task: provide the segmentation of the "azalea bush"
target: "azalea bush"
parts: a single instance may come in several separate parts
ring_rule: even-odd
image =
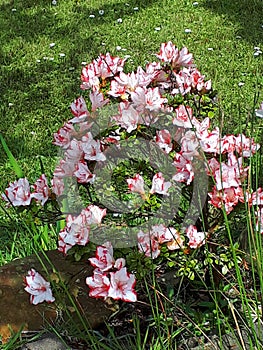
[[[130,72],[125,71],[125,63],[128,58],[112,57],[109,53],[101,55],[81,69],[81,94],[70,106],[72,116],[54,135],[54,144],[59,147],[59,162],[50,183],[43,173],[31,187],[26,178],[20,178],[9,185],[2,197],[9,206],[19,207],[20,212],[31,210],[35,217],[49,223],[60,222],[58,236],[58,249],[62,254],[74,256],[77,260],[87,256],[95,272],[85,280],[90,297],[121,300],[133,302],[137,300],[136,281],[140,281],[152,270],[164,273],[171,271],[177,276],[191,280],[207,274],[212,265],[224,276],[235,266],[231,258],[218,242],[218,237],[215,232],[223,217],[240,210],[241,206],[250,208],[254,216],[254,229],[256,234],[263,234],[263,189],[249,187],[250,161],[260,147],[254,140],[243,135],[222,135],[216,121],[217,110],[216,93],[212,88],[212,83],[201,74],[194,64],[193,57],[185,47],[180,50],[171,42],[161,44],[160,52],[155,55],[157,60]],[[31,294],[31,302],[54,301],[48,283],[32,269],[26,279],[26,291]],[[239,265],[242,261],[241,254],[236,261]],[[240,253],[236,244],[236,257]]]

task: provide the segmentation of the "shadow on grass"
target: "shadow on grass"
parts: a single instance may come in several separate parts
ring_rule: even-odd
[[[33,2],[28,0],[22,0],[17,2],[11,1],[0,6],[0,33],[1,42],[5,43],[5,48],[0,48],[0,61],[2,65],[2,81],[0,85],[0,93],[2,102],[1,115],[4,122],[0,128],[12,151],[17,155],[21,152],[28,156],[32,156],[32,150],[28,149],[26,142],[10,131],[10,124],[22,124],[26,125],[31,117],[37,126],[33,125],[31,131],[38,127],[39,121],[39,115],[43,115],[43,124],[50,129],[50,145],[52,140],[52,135],[62,124],[61,120],[66,119],[65,115],[68,111],[68,107],[72,100],[77,97],[82,58],[87,53],[85,60],[89,61],[99,55],[104,49],[101,43],[107,39],[107,32],[105,32],[105,25],[118,26],[117,19],[137,15],[133,8],[137,6],[141,10],[153,5],[156,1],[131,0],[128,7],[125,2],[110,0],[102,6],[100,1],[93,0],[89,1],[79,0],[78,4],[72,1],[66,2],[58,1],[58,6],[51,6],[51,0],[37,0]],[[54,42],[64,48],[66,56],[63,60],[63,64],[49,61],[44,61],[42,56],[58,55],[58,51],[46,47],[47,42]],[[40,64],[35,63],[36,59],[34,49],[42,51]],[[59,121],[57,126],[49,124],[51,119]],[[45,154],[56,153],[56,150],[51,151],[52,144],[50,149],[43,152]],[[39,145],[39,149],[46,149],[46,139],[43,144]],[[10,102],[14,105],[11,111],[8,106]],[[99,16],[99,10],[103,10],[104,14]],[[96,16],[90,19],[91,14]],[[32,54],[27,51],[32,49]]]
[[[211,11],[219,14],[224,16],[234,23],[239,23],[239,28],[236,34],[240,36],[244,39],[254,44],[258,44],[263,41],[263,1],[261,0],[205,0],[202,6]]]

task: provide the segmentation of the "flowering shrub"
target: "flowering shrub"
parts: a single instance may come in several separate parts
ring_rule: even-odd
[[[54,144],[60,147],[63,156],[56,168],[49,188],[45,175],[41,176],[31,188],[26,178],[11,183],[3,196],[4,200],[15,206],[29,206],[32,200],[43,206],[53,205],[55,194],[57,202],[61,204],[60,213],[66,217],[65,227],[59,232],[58,249],[65,255],[71,252],[74,245],[87,246],[89,242],[97,243],[96,256],[88,259],[95,268],[93,276],[86,279],[90,296],[136,301],[135,277],[138,273],[136,265],[128,263],[133,261],[131,255],[138,251],[146,259],[154,259],[168,262],[167,267],[177,267],[178,274],[193,279],[201,263],[195,259],[186,267],[186,257],[202,247],[211,236],[211,207],[231,213],[238,203],[246,203],[250,206],[256,206],[257,231],[263,233],[263,200],[261,188],[254,192],[244,190],[249,172],[249,158],[255,154],[259,147],[253,140],[243,135],[221,135],[219,128],[213,125],[213,118],[216,108],[211,82],[206,80],[193,63],[193,56],[185,47],[180,50],[171,42],[161,44],[160,52],[155,56],[159,61],[149,62],[144,69],[140,67],[131,73],[125,72],[125,60],[108,54],[101,55],[83,68],[81,76],[83,95],[77,98],[70,106],[73,117],[54,134]],[[125,259],[121,257],[115,260],[112,247],[130,248],[127,261],[128,268],[134,269],[133,274],[127,272]],[[77,199],[70,205],[70,195],[78,196],[81,186],[84,204],[82,208]],[[67,199],[67,210],[63,210],[65,199]]]

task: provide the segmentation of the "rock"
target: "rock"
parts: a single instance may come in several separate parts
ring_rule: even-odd
[[[112,312],[102,299],[97,299],[89,298],[88,293],[88,288],[85,283],[86,277],[92,275],[93,268],[89,265],[87,261],[73,262],[56,250],[30,256],[23,259],[18,259],[4,266],[0,267],[0,333],[3,343],[7,341],[13,331],[18,332],[21,328],[25,331],[38,331],[42,329],[47,325],[51,323],[64,322],[70,317],[74,320],[75,326],[83,329],[83,326],[78,316],[78,312],[81,314],[86,324],[89,329],[95,328],[101,324]],[[44,303],[36,305],[31,305],[29,301],[29,294],[24,291],[24,284],[23,279],[32,267],[41,274],[46,280],[53,280],[52,286],[57,288],[52,288],[56,301],[51,304]],[[71,303],[70,298],[74,301],[75,306]],[[76,306],[78,310],[76,313]]]
[[[58,337],[53,334],[49,333],[42,335],[37,341],[35,341],[28,343],[21,348],[21,350],[68,350],[69,348],[62,343]]]

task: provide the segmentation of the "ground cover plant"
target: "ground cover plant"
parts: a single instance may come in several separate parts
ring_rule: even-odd
[[[16,6],[16,11],[12,11],[14,8],[6,3],[2,6],[11,11],[7,14],[7,12],[4,12],[8,18],[8,16],[20,14],[25,21],[40,11],[42,11],[47,14],[44,15],[46,21],[56,18],[56,21],[59,13],[61,17],[63,15],[63,20],[66,21],[65,15],[78,8],[78,14],[83,12],[85,12],[85,21],[96,19],[96,29],[94,29],[94,22],[88,22],[91,30],[98,30],[97,27],[101,27],[101,31],[98,31],[90,36],[90,40],[95,41],[87,56],[86,48],[83,47],[86,56],[85,56],[85,60],[87,62],[91,61],[95,57],[103,50],[106,50],[103,52],[111,51],[110,48],[120,56],[124,57],[126,53],[131,55],[134,61],[130,62],[127,60],[127,63],[124,64],[127,65],[127,72],[133,70],[137,67],[138,63],[144,67],[148,60],[149,63],[153,59],[149,58],[149,52],[152,57],[156,51],[157,53],[160,42],[167,42],[167,34],[169,36],[169,26],[168,23],[171,23],[172,15],[175,17],[175,13],[172,12],[171,17],[165,20],[162,25],[154,27],[152,31],[147,28],[146,31],[149,31],[148,35],[144,32],[144,37],[142,35],[141,40],[138,40],[138,29],[137,29],[141,22],[136,12],[139,10],[145,16],[148,18],[151,13],[150,11],[152,9],[154,14],[156,14],[156,10],[160,11],[160,8],[154,5],[154,3],[140,4],[136,4],[129,3],[129,7],[125,4],[119,5],[116,7],[113,3],[111,8],[107,2],[107,4],[100,3],[100,10],[92,4],[98,11],[95,16],[95,10],[93,8],[88,8],[87,5],[80,2],[75,7],[71,7],[68,4],[61,2],[56,5],[50,4],[47,8],[40,4],[35,6],[28,6],[24,4],[23,9],[22,6]],[[208,106],[203,115],[209,114],[210,117],[214,117],[211,121],[215,126],[220,120],[220,112],[218,112],[223,110],[226,116],[232,116],[233,110],[238,111],[238,114],[242,122],[237,122],[234,128],[235,130],[230,130],[230,124],[227,122],[224,123],[223,128],[225,130],[231,131],[231,133],[239,134],[244,131],[245,126],[250,126],[248,129],[248,136],[252,136],[253,133],[257,139],[260,139],[259,131],[261,131],[253,125],[253,118],[247,120],[247,115],[254,116],[254,110],[257,102],[257,106],[259,108],[259,100],[253,101],[255,95],[257,97],[257,93],[259,91],[260,79],[262,79],[258,73],[262,64],[261,56],[260,56],[260,48],[255,50],[254,50],[254,45],[260,45],[260,41],[247,43],[232,36],[232,42],[228,43],[232,47],[231,44],[234,46],[242,46],[242,49],[251,47],[247,52],[240,51],[240,55],[244,55],[243,69],[246,63],[249,66],[249,69],[253,69],[256,74],[252,75],[251,72],[243,72],[249,75],[244,75],[245,77],[249,76],[250,79],[246,79],[245,85],[239,84],[238,83],[244,83],[243,81],[239,81],[242,63],[240,61],[237,64],[237,60],[232,60],[233,64],[229,69],[229,66],[220,65],[220,60],[217,55],[216,66],[213,65],[209,73],[209,62],[213,59],[208,55],[202,64],[204,45],[197,45],[198,40],[193,36],[194,30],[191,29],[191,32],[188,30],[186,30],[191,28],[186,28],[187,17],[193,23],[192,18],[198,18],[198,16],[201,16],[203,21],[206,17],[202,17],[206,13],[208,5],[200,2],[198,5],[193,5],[193,3],[186,2],[182,4],[181,13],[185,14],[184,19],[181,24],[178,23],[178,33],[181,33],[181,37],[176,40],[176,45],[181,48],[187,42],[187,47],[191,46],[191,52],[194,52],[195,55],[195,63],[198,63],[198,69],[200,66],[198,61],[198,55],[200,55],[199,61],[200,60],[202,70],[200,69],[203,74],[205,69],[205,74],[213,78],[213,87],[214,83],[217,89],[222,91],[219,92],[220,100],[219,104],[213,101],[215,104]],[[43,89],[35,86],[35,97],[39,102],[37,106],[37,111],[39,114],[40,119],[36,116],[33,118],[27,115],[28,122],[22,123],[24,117],[21,117],[21,122],[11,137],[9,130],[9,127],[4,127],[3,134],[11,150],[20,163],[21,167],[26,175],[34,183],[37,178],[44,172],[42,171],[44,167],[45,172],[47,175],[51,175],[56,163],[55,158],[53,164],[49,165],[46,164],[49,163],[49,159],[47,159],[47,154],[53,155],[55,156],[55,152],[47,149],[46,151],[43,145],[43,142],[37,138],[32,142],[30,141],[28,136],[25,137],[25,139],[28,138],[25,143],[24,142],[19,143],[19,147],[24,143],[28,149],[26,152],[23,151],[23,148],[18,151],[16,147],[12,147],[12,138],[21,136],[24,130],[30,128],[29,123],[32,123],[35,125],[41,120],[41,123],[43,123],[44,111],[52,113],[49,118],[45,114],[45,120],[47,120],[46,129],[37,132],[38,137],[45,139],[50,131],[50,135],[58,129],[68,119],[68,117],[65,118],[64,113],[69,113],[67,111],[68,104],[65,106],[65,99],[70,96],[69,101],[75,99],[79,95],[74,91],[77,85],[79,84],[77,76],[79,73],[72,77],[74,70],[72,68],[75,68],[76,71],[81,62],[76,62],[76,60],[79,59],[76,52],[81,49],[79,48],[74,52],[74,58],[73,55],[63,50],[60,55],[57,55],[55,59],[49,59],[45,55],[46,59],[40,58],[40,62],[36,61],[35,60],[31,63],[30,59],[26,65],[24,64],[26,61],[25,57],[20,58],[23,60],[23,66],[21,65],[20,72],[23,72],[25,66],[32,64],[33,69],[39,69],[39,62],[41,69],[38,73],[46,73],[52,88],[54,89],[52,91],[54,94],[51,94],[47,86]],[[222,224],[217,231],[216,226],[209,223],[210,227],[203,227],[208,224],[206,222],[207,218],[204,217],[199,220],[199,232],[206,232],[207,229],[211,229],[211,233],[216,232],[216,237],[219,239],[215,240],[215,248],[218,244],[221,250],[220,252],[210,251],[208,248],[207,251],[210,251],[209,255],[206,258],[207,270],[210,271],[206,275],[202,269],[200,268],[199,274],[199,282],[203,281],[207,283],[204,279],[204,277],[213,276],[212,282],[217,290],[220,284],[221,289],[218,290],[231,289],[234,286],[231,284],[229,279],[225,279],[224,275],[236,268],[236,271],[239,271],[241,261],[244,257],[244,250],[239,250],[238,246],[235,245],[238,233],[238,229],[231,224],[231,220],[226,217],[226,212],[222,214],[225,220],[226,230],[222,229]],[[188,292],[187,297],[182,302],[186,305],[186,309],[181,310],[180,312],[185,313],[186,312],[192,321],[193,333],[196,332],[196,328],[193,326],[195,322],[199,328],[199,331],[203,332],[211,330],[215,324],[220,331],[226,331],[222,328],[221,330],[220,322],[226,321],[226,318],[223,315],[222,309],[227,306],[224,304],[228,298],[218,298],[218,295],[209,291],[213,289],[208,289],[209,299],[204,298],[203,306],[206,311],[204,319],[200,319],[202,312],[195,310],[194,305],[194,298]],[[146,172],[147,164],[145,165],[144,160],[138,163],[135,162],[132,169],[133,173],[127,171],[128,164],[123,164],[115,170],[114,176],[117,183],[119,184],[121,190],[118,192],[121,200],[128,200],[134,198],[133,194],[124,192],[124,184],[127,185],[126,179],[131,187],[130,190],[132,191],[132,184],[136,184],[136,181],[142,181],[137,172],[141,171],[144,178],[147,175],[151,176],[150,180],[156,175],[152,168]],[[36,114],[35,106],[31,106],[32,85],[35,85],[33,80],[30,90],[25,89],[27,96],[24,96],[24,90],[16,91],[16,97],[18,100],[25,102],[23,105],[12,105],[12,102],[9,102],[9,99],[13,96],[14,99],[14,92],[12,96],[12,85],[8,95],[6,92],[8,89],[4,90],[7,97],[3,108],[3,111],[12,119],[26,109]],[[187,259],[189,254],[186,250],[180,257],[182,263],[181,271],[184,275],[186,271],[186,278],[179,276],[179,290],[186,288],[185,281],[188,281],[187,286],[189,287],[189,290],[197,290],[197,286],[188,282],[193,280],[193,276],[190,274],[196,269],[196,260],[198,261],[198,254],[195,259]],[[168,324],[171,322],[172,328],[174,327],[173,319],[168,322],[168,319],[163,312],[157,313],[154,318],[155,324],[158,324],[164,333],[159,335],[158,340],[155,341],[158,347],[158,341],[162,342],[165,336],[166,330],[168,333],[172,331]],[[174,314],[174,308],[178,308],[179,298],[179,293],[174,297],[174,284],[177,286],[178,282],[172,277],[167,289],[169,300],[173,300],[173,307],[167,306],[166,310],[169,310],[169,313]],[[17,233],[16,236],[18,240],[23,240],[27,235],[23,235],[23,233],[12,216],[11,220],[8,218],[8,212],[4,211],[2,217],[3,218],[3,227],[8,227],[9,230],[10,225],[9,222],[11,222],[12,226]],[[246,306],[247,309],[251,308],[251,299],[247,296],[245,286],[243,285],[242,276],[237,274],[237,280],[234,278],[241,290],[241,296],[239,295],[239,301]],[[153,183],[145,178],[145,182],[147,182],[147,186],[152,187],[151,194],[152,194],[151,201],[148,203],[148,209],[146,205],[145,211],[152,209],[155,207],[158,209],[158,206],[160,202],[160,197],[166,193],[158,194],[154,195],[156,188],[154,189]],[[43,227],[40,225],[37,230],[46,231],[48,229],[47,241],[44,242],[43,239],[39,242],[44,248],[50,248],[55,246],[56,235],[54,234],[54,240],[50,241],[50,232],[46,225]],[[31,170],[25,164],[28,158],[31,154],[40,154],[34,147],[37,147],[37,141],[41,141],[38,146],[41,148],[41,161],[36,159],[31,164],[35,163]],[[16,240],[13,241],[10,250],[3,250],[3,263],[15,257],[14,256],[19,256],[15,251],[16,250]],[[254,242],[253,230],[251,231],[251,223],[253,223],[253,212],[248,226],[248,237],[252,240],[251,244],[249,246],[253,257],[253,244],[260,248],[260,240],[257,237],[256,242]],[[13,170],[11,169],[10,164],[6,160],[2,168],[3,169],[4,180],[3,179],[4,187],[5,188],[9,180]],[[10,78],[11,73],[13,76],[14,68],[12,68],[12,64],[10,64],[10,56],[8,61],[5,55],[5,61],[6,63],[4,67],[5,68],[5,72],[9,74],[9,79],[6,80],[10,85],[14,84],[15,79]],[[256,256],[255,260],[251,259],[252,271],[255,273],[255,275],[260,274],[260,254]],[[61,41],[55,42],[56,33],[54,32],[54,40],[52,42],[48,42],[46,38],[43,39],[49,50],[54,51],[59,42],[61,46],[63,42],[61,38]],[[219,66],[223,72],[231,72],[231,80],[229,77],[225,78],[225,81],[220,81],[218,73],[215,74]],[[243,229],[246,226],[246,211],[244,211],[239,214],[240,227]],[[252,162],[250,169],[254,170],[250,172],[254,174],[259,173],[259,165],[260,159]],[[225,62],[226,52],[228,52],[229,47],[224,51],[224,48],[220,48],[221,62]],[[238,33],[236,31],[238,26],[241,26],[242,22],[233,24],[233,32],[229,28],[227,29],[233,34],[235,33],[236,37]],[[54,116],[57,118],[56,113],[53,112],[61,108],[62,112],[60,123],[58,119],[54,122]],[[146,199],[142,197],[148,195],[147,191],[144,190],[141,185],[139,191],[140,193],[138,199],[141,195],[142,199]],[[156,296],[153,296],[153,300],[156,301],[156,305],[153,304],[153,310],[159,310],[159,300],[155,300]],[[146,284],[145,288],[148,288],[148,293],[152,292],[149,290],[149,285],[153,285],[155,292],[157,290],[155,285],[156,281],[153,279],[152,284]],[[24,253],[25,256],[33,249],[28,241],[28,247],[27,246]],[[221,11],[221,13],[227,9],[221,1],[222,7],[218,8],[215,6],[211,8],[216,9]],[[123,32],[130,31],[130,39],[123,38]],[[256,33],[253,39],[252,36],[245,38],[248,40],[259,40]],[[182,101],[173,101],[174,104],[173,107],[179,107]],[[253,5],[253,10],[255,13],[259,5],[256,1]],[[214,50],[208,50],[206,51],[209,54],[220,47],[207,47]],[[169,267],[173,270],[174,267],[173,264],[176,259],[171,259]],[[216,218],[215,224],[222,223],[220,215]],[[182,332],[180,327],[170,334],[177,334]],[[97,47],[96,40],[102,41],[102,37],[106,45],[101,45],[101,41]],[[184,113],[184,117],[187,121],[188,117],[190,118],[190,112]],[[120,125],[123,129],[125,125],[127,128],[129,128],[123,121],[119,121]],[[258,281],[257,278],[254,281],[254,287],[261,283],[260,279]],[[168,142],[163,142],[166,149],[172,146]],[[164,103],[164,99],[168,97],[162,96],[163,100],[159,101],[159,107]],[[133,134],[132,134],[134,125],[128,130],[132,136],[138,136]],[[83,252],[75,251],[76,258],[82,254]],[[181,204],[182,210],[187,208],[187,204],[185,203]],[[256,298],[254,300],[260,300],[260,297],[256,292],[257,288],[255,288]],[[44,108],[42,111],[43,106],[46,106],[47,101],[53,102],[48,105],[47,109]],[[146,130],[142,129],[140,132],[145,138]],[[118,135],[118,133],[110,136],[117,138],[125,135]],[[73,64],[70,67],[64,68],[67,62]],[[62,76],[59,75],[61,64],[63,68]],[[256,180],[253,179],[254,182],[260,182],[260,177],[255,177]],[[162,254],[167,254],[167,248],[163,248]],[[260,24],[254,32],[259,34]],[[76,28],[72,28],[72,33],[76,36]],[[38,45],[35,45],[36,49],[38,55],[40,47]],[[214,320],[209,326],[207,326],[207,318],[209,321]],[[119,42],[116,41],[118,37],[115,32],[120,33]],[[29,79],[33,79],[28,73],[24,75]],[[107,17],[107,10],[111,11],[111,16]],[[233,328],[233,323],[228,326],[228,330]],[[156,265],[162,266],[162,261],[160,260]],[[155,269],[151,264],[151,261],[149,264],[153,272]],[[254,191],[258,187],[256,183],[253,186]],[[259,310],[256,304],[253,305],[255,310]],[[57,31],[63,30],[57,25]],[[92,108],[92,105],[88,104],[88,110]],[[172,27],[174,31],[174,26],[171,26],[170,33],[172,34]],[[135,44],[134,35],[136,34],[137,39]],[[34,234],[44,237],[35,231]],[[155,15],[153,22],[159,17]],[[62,23],[62,18],[58,19],[60,24]],[[63,96],[63,99],[57,97],[61,94]],[[173,341],[176,341],[176,336],[172,337]],[[205,39],[200,35],[200,41]],[[116,132],[117,129],[110,130],[111,132]],[[170,4],[166,1],[167,9]],[[148,138],[156,134],[147,135]],[[29,219],[27,217],[23,217],[25,221]],[[149,40],[143,41],[146,36]],[[154,42],[156,46],[156,49],[153,49]],[[154,339],[155,336],[151,333],[151,337]],[[204,242],[204,237],[199,241]],[[217,274],[217,280],[216,277],[216,272],[219,274],[219,279]],[[165,37],[163,40],[161,38],[163,34]],[[216,96],[210,96],[210,100]],[[38,173],[38,177],[35,176],[36,171]],[[86,198],[87,204],[90,198]],[[178,243],[179,238],[174,239]],[[184,264],[188,264],[187,268],[185,268]],[[182,329],[186,328],[185,324],[183,325]],[[62,233],[60,237],[65,238]],[[59,58],[64,62],[60,63]],[[39,191],[35,188],[36,194]],[[163,289],[160,290],[160,293],[163,293]],[[255,20],[256,23],[259,24],[259,21]],[[20,46],[25,44],[20,42]],[[161,319],[165,315],[165,319],[163,320]],[[127,51],[123,51],[122,48],[126,49]],[[88,10],[90,14],[88,16],[87,13]],[[54,18],[52,16],[57,12]],[[106,31],[103,26],[109,30]],[[157,38],[160,39],[157,44]],[[196,55],[194,49],[196,49],[197,54]],[[164,135],[158,135],[164,138]],[[172,236],[175,237],[175,231]],[[164,273],[165,271],[161,271],[159,273]],[[253,54],[259,53],[258,56]],[[95,101],[96,104],[101,102]],[[231,50],[230,53],[229,60],[231,56]],[[146,339],[145,342],[150,343]],[[178,4],[177,11],[180,5]],[[112,33],[109,28],[112,28]],[[105,35],[105,32],[108,34],[108,36]],[[19,77],[19,72],[16,72]],[[56,77],[58,74],[59,80]],[[211,270],[211,265],[214,268]],[[112,34],[114,32],[114,39]],[[235,86],[236,90],[232,88]],[[104,96],[105,99],[109,97]],[[51,29],[47,26],[48,30]],[[206,31],[209,26],[204,28],[206,28]],[[66,52],[64,57],[63,53]],[[169,15],[171,12],[169,9]],[[8,50],[7,46],[5,50]],[[71,68],[70,72],[68,68]],[[33,70],[35,73],[37,70]],[[44,80],[42,84],[45,84]],[[217,175],[219,179],[220,175]],[[165,179],[167,182],[169,179]],[[40,179],[38,183],[41,183]],[[93,198],[91,202],[95,200]],[[256,218],[254,220],[256,224]],[[227,241],[231,241],[227,244]],[[144,276],[141,276],[142,280]],[[180,306],[182,301],[180,300]],[[166,346],[166,345],[160,345],[160,346]],[[120,255],[119,258],[123,257]],[[141,272],[144,268],[142,267]],[[224,283],[222,281],[227,282],[227,283]],[[187,198],[187,193],[186,193],[186,198]],[[74,221],[74,218],[71,218]]]

